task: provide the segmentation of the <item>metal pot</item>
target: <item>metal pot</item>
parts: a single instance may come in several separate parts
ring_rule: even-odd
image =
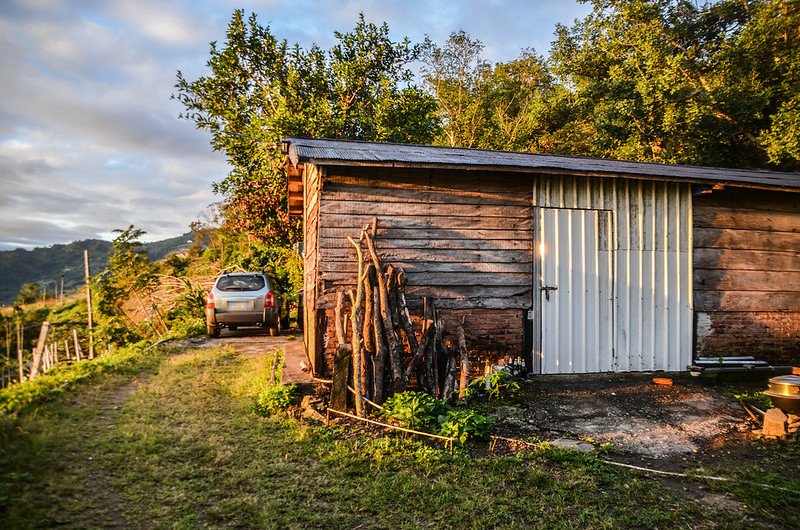
[[[771,399],[774,406],[781,409],[785,412],[796,413],[800,413],[800,375],[785,375],[769,379],[768,383],[769,389],[765,392]]]

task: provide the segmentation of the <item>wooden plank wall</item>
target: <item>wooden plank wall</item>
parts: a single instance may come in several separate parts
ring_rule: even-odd
[[[321,183],[320,169],[313,165],[306,165],[303,174],[304,183],[303,187],[304,243],[304,317],[304,342],[315,373],[323,373],[324,361],[319,337],[324,330],[319,329],[317,313],[314,309],[314,303],[318,295],[318,273],[317,268],[318,256],[319,199],[319,191]]]
[[[728,188],[695,197],[693,214],[694,236],[693,268],[694,304],[698,319],[697,336],[698,355],[714,355],[748,353],[739,349],[755,349],[785,358],[794,351],[795,361],[800,361],[800,194]]]
[[[412,307],[419,304],[423,295],[435,298],[439,307],[445,309],[481,308],[500,309],[525,309],[531,306],[532,246],[532,178],[517,174],[432,170],[377,168],[331,168],[324,181],[320,197],[319,266],[320,279],[328,296],[318,297],[317,308],[331,307],[333,292],[353,284],[355,276],[355,251],[346,239],[348,235],[357,237],[362,227],[378,217],[377,248],[386,263],[402,268],[408,275],[407,299]]]

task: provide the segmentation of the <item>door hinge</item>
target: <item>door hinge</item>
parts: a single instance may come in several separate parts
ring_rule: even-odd
[[[534,318],[534,311],[535,310],[531,309],[527,311],[527,320],[532,321]]]

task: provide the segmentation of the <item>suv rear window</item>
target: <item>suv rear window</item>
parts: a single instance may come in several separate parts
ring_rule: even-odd
[[[224,276],[219,279],[216,287],[221,291],[257,291],[263,289],[265,286],[265,281],[263,276],[259,275],[238,275],[236,276]]]

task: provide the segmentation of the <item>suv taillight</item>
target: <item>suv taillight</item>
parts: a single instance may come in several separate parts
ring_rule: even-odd
[[[213,293],[209,292],[207,296],[207,303],[206,308],[209,309],[215,309],[215,303]]]
[[[266,294],[264,302],[264,306],[267,307],[274,307],[275,301],[273,291],[272,293],[271,291]]]

